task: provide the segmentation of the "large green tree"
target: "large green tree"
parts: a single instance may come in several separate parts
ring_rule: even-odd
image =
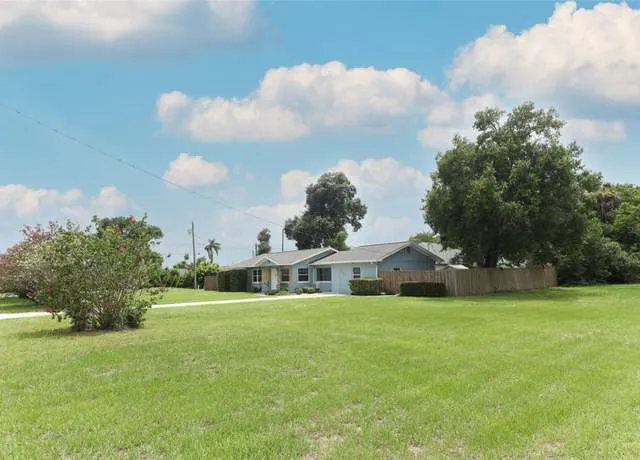
[[[426,231],[420,232],[414,234],[409,237],[409,241],[416,243],[440,243],[440,239],[438,235],[430,231]]]
[[[439,235],[444,245],[461,248],[466,259],[485,267],[495,267],[501,258],[514,262],[550,262],[559,250],[579,244],[586,227],[587,219],[584,210],[584,184],[586,173],[581,162],[581,148],[574,143],[565,146],[561,141],[561,130],[564,124],[555,110],[537,110],[532,103],[524,103],[508,113],[492,108],[478,112],[475,117],[476,142],[455,135],[452,149],[438,155],[436,171],[432,175],[433,183],[424,200],[425,221]]]
[[[358,231],[362,226],[361,222],[366,214],[367,208],[357,196],[357,190],[344,173],[338,172],[330,172],[322,175],[317,182],[308,186],[306,190],[306,204],[304,212],[300,215],[288,220],[285,225],[285,234],[288,239],[295,240],[298,249],[305,249],[330,246],[334,244],[343,246],[335,249],[343,249],[346,245],[346,225],[350,226],[353,231]]]
[[[603,184],[600,178],[592,178],[589,185],[584,187],[588,192],[585,198],[588,219],[587,231],[578,246],[559,252],[554,262],[558,270],[559,283],[628,283],[640,281],[640,219],[640,187],[631,185]]]
[[[268,228],[264,228],[258,233],[257,238],[256,255],[266,254],[270,253],[272,249],[270,244],[271,234],[270,230]]]

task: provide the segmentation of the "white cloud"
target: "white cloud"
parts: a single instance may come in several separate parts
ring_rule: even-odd
[[[177,158],[170,163],[168,168],[163,175],[164,179],[182,187],[197,187],[214,184],[222,181],[226,179],[228,174],[228,169],[223,163],[206,161],[200,156],[193,156],[186,153],[181,153]]]
[[[414,195],[416,191],[424,191],[430,183],[430,176],[413,167],[401,164],[398,160],[392,157],[367,159],[360,162],[352,160],[341,160],[335,165],[329,168],[329,172],[343,172],[358,189],[358,195],[366,199],[376,199],[382,196],[392,194],[396,196]],[[319,176],[306,171],[298,170],[292,170],[283,174],[280,179],[282,197],[286,199],[305,198],[305,190],[307,186],[316,181]]]
[[[219,97],[203,97],[194,99],[178,91],[161,94],[157,102],[157,116],[166,131],[186,134],[195,140],[207,142],[225,142],[242,140],[255,141],[284,141],[297,139],[310,133],[324,130],[349,128],[377,132],[385,132],[394,128],[394,122],[425,112],[431,104],[436,103],[445,97],[438,88],[417,74],[405,68],[379,70],[372,67],[348,69],[342,62],[333,61],[322,65],[302,64],[297,66],[276,68],[267,71],[257,89],[250,95],[241,99],[226,99]]]
[[[315,181],[317,178],[307,171],[297,170],[292,170],[282,174],[280,180],[282,197],[286,199],[304,198],[306,187]]]
[[[626,139],[626,131],[624,123],[620,121],[606,121],[583,119],[569,119],[567,123],[564,134],[570,138],[583,142],[588,141],[622,141]]]
[[[97,197],[91,198],[91,209],[100,209],[108,211],[115,211],[124,208],[128,202],[126,195],[118,190],[115,186],[106,186],[101,189]]]
[[[392,217],[381,215],[368,215],[363,222],[362,230],[349,234],[348,244],[354,246],[379,243],[400,241],[407,240],[411,234],[419,231],[424,226],[419,218],[419,212],[411,218],[407,217]]]
[[[46,57],[53,55],[72,56],[114,52],[132,55],[171,51],[186,50],[197,45],[212,45],[245,38],[252,30],[255,6],[254,1],[239,1],[209,0],[202,2],[187,0],[171,0],[165,1],[143,0],[117,1],[80,0],[62,1],[40,0],[14,0],[2,2],[0,13],[0,60]]]
[[[493,107],[502,108],[502,103],[496,96],[490,93],[488,93],[478,96],[469,97],[461,101],[449,100],[431,109],[427,115],[426,120],[427,126],[417,134],[417,138],[423,145],[444,150],[451,147],[454,135],[458,134],[471,139],[475,138],[473,126],[476,113],[488,107]]]
[[[102,188],[96,196],[91,197],[87,205],[66,206],[61,209],[62,213],[74,218],[82,222],[89,221],[92,216],[96,215],[100,217],[108,217],[116,215],[120,213],[124,210],[131,207],[132,203],[127,196],[111,184]]]
[[[590,8],[577,8],[575,1],[557,4],[554,13],[545,24],[538,24],[518,34],[511,33],[504,25],[492,27],[486,34],[461,49],[455,58],[450,76],[453,87],[469,84],[489,86],[497,84],[508,91],[510,95],[529,98],[557,94],[561,92],[576,92],[589,97],[593,96],[618,103],[640,103],[640,9],[634,9],[625,3],[599,3]]]
[[[413,195],[417,191],[423,191],[430,183],[430,176],[413,167],[404,165],[391,156],[386,158],[366,159],[359,163],[353,160],[342,160],[335,166],[328,170],[345,173],[350,180],[358,189],[359,194],[366,198],[379,198],[385,196],[400,196]]]
[[[0,186],[0,213],[14,213],[20,217],[36,213],[43,208],[58,205],[68,205],[78,201],[82,195],[81,191],[76,189],[69,190],[65,192],[60,192],[50,189],[32,189],[20,184],[10,184]]]

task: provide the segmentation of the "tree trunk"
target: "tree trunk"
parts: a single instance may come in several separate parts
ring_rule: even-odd
[[[483,263],[484,268],[496,268],[497,266],[498,260],[498,256],[495,252],[490,251],[485,255],[484,260],[484,265]]]

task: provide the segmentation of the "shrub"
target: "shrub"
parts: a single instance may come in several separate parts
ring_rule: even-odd
[[[316,288],[310,287],[304,287],[303,289],[302,287],[302,292],[306,294],[314,294],[317,292]]]
[[[405,282],[400,284],[400,295],[403,296],[426,297],[442,297],[446,296],[446,286],[444,283],[424,282]]]
[[[218,289],[222,292],[247,292],[247,287],[248,277],[246,269],[238,269],[234,270],[230,270],[221,272],[218,275]]]
[[[94,217],[92,228],[82,229],[70,223],[63,227],[57,226],[49,238],[22,258],[22,265],[35,284],[33,299],[42,305],[58,319],[68,318],[74,330],[138,328],[142,326],[144,314],[162,290],[145,290],[156,267],[156,259],[149,249],[149,241],[114,227],[98,227],[99,221]]]
[[[294,292],[296,293],[294,294],[301,295],[303,293],[303,289],[301,288],[296,288]]]
[[[378,278],[373,278],[371,279],[353,279],[348,282],[350,286],[352,295],[380,295],[382,283],[382,279]]]
[[[281,289],[279,290],[271,290],[267,292],[267,295],[273,296],[277,296],[288,295],[288,291],[285,289]]]

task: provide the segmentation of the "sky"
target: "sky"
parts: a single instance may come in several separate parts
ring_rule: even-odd
[[[91,216],[144,215],[166,233],[161,248],[170,265],[192,250],[188,229],[194,221],[198,255],[205,255],[204,246],[211,237],[222,243],[219,263],[228,264],[250,257],[258,230],[271,228],[273,248],[280,251],[282,224],[303,209],[305,187],[325,171],[342,171],[351,179],[369,210],[362,229],[348,238],[351,245],[407,240],[411,234],[426,229],[420,207],[439,153],[447,149],[455,132],[473,139],[473,113],[489,106],[506,110],[526,100],[557,109],[566,123],[564,141],[577,141],[584,149],[584,163],[612,182],[640,183],[640,2],[620,3],[517,1],[388,2],[167,0],[69,1],[14,0],[1,2],[0,25],[0,251],[19,240],[21,226],[68,219],[87,224]],[[285,249],[295,248],[294,242],[285,241]]]

